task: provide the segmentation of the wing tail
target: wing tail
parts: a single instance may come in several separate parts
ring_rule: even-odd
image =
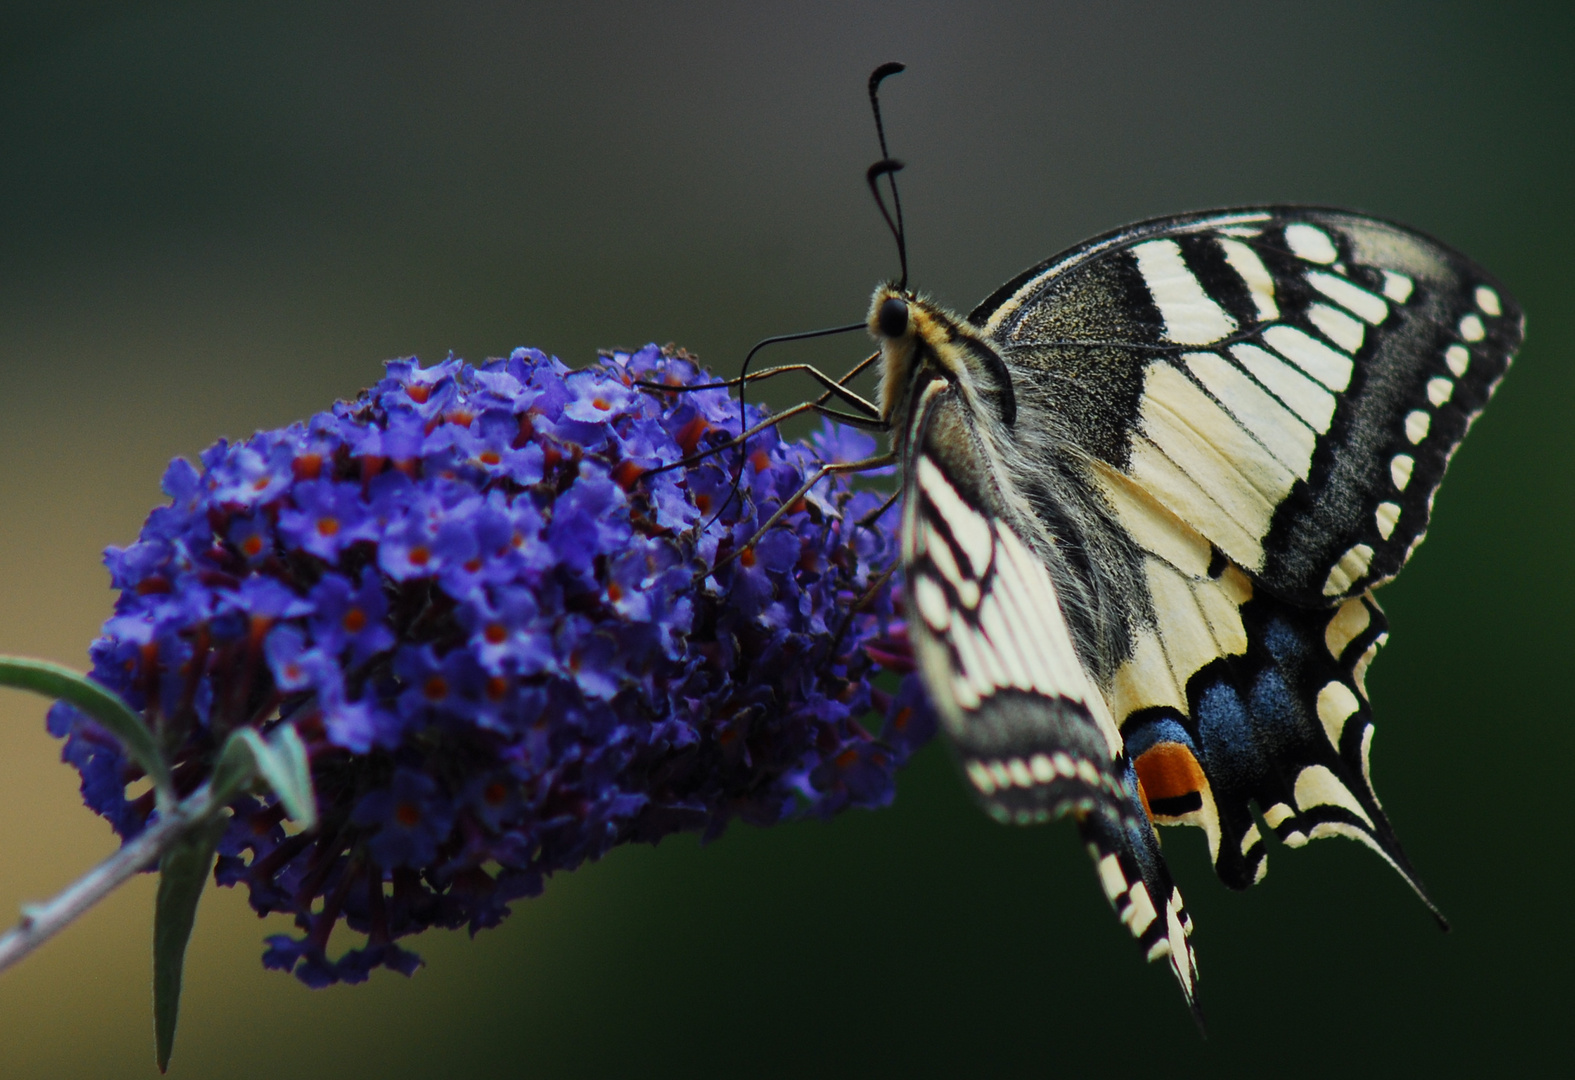
[[[1123,802],[1104,800],[1079,817],[1080,833],[1094,862],[1101,886],[1124,926],[1133,934],[1150,962],[1166,957],[1201,1031],[1203,1019],[1197,996],[1198,969],[1195,953],[1189,940],[1193,924],[1159,849],[1156,835],[1134,796]]]

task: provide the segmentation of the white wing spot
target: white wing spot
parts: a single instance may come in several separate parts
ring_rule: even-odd
[[[1184,355],[1188,370],[1275,458],[1296,476],[1304,479],[1309,475],[1311,458],[1316,444],[1316,436],[1310,428],[1239,368],[1218,354],[1211,352],[1193,352]]]
[[[1192,999],[1195,961],[1185,939],[1190,932],[1190,925],[1183,925],[1180,909],[1179,896],[1173,892],[1171,899],[1167,906],[1167,929],[1173,970],[1182,983],[1188,1000]]]
[[[1022,788],[1030,788],[1034,786],[1034,779],[1026,763],[1021,758],[1012,758],[1007,767],[1013,783]]]
[[[1145,884],[1140,880],[1132,886],[1129,893],[1130,903],[1122,917],[1122,921],[1126,922],[1133,936],[1140,938],[1157,917],[1157,912]]]
[[[1279,325],[1270,327],[1263,332],[1263,338],[1274,350],[1294,363],[1308,374],[1333,391],[1344,391],[1349,384],[1354,368],[1351,358],[1323,344],[1304,332],[1292,326]]]
[[[1311,306],[1308,312],[1309,319],[1329,340],[1345,351],[1354,354],[1361,348],[1365,333],[1365,325],[1343,311],[1325,304],[1319,303]]]
[[[1448,347],[1445,352],[1445,361],[1450,370],[1457,378],[1465,375],[1468,368],[1470,355],[1468,350],[1462,345],[1455,344]]]
[[[1311,225],[1300,223],[1287,226],[1285,230],[1286,241],[1294,254],[1306,261],[1323,264],[1332,264],[1338,257],[1337,249],[1327,233]]]
[[[1379,504],[1375,512],[1376,525],[1381,537],[1386,540],[1390,538],[1401,514],[1401,507],[1393,502],[1386,501]]]
[[[1079,759],[1076,764],[1076,769],[1078,777],[1091,787],[1100,787],[1100,774],[1093,764],[1085,759]]]
[[[1387,640],[1388,635],[1385,633],[1378,636],[1352,667],[1352,677],[1363,697],[1367,696],[1365,685],[1365,673],[1376,655],[1379,649]]]
[[[995,524],[998,541],[997,576],[992,589],[1003,602],[1003,614],[1011,610],[1027,616],[1014,624],[1029,626],[1028,640],[1016,642],[1035,685],[1087,706],[1114,756],[1120,752],[1120,737],[1103,706],[1103,699],[1090,687],[1062,614],[1056,591],[1044,564],[1029,553],[1022,541],[1002,521]]]
[[[1474,314],[1467,314],[1461,318],[1459,325],[1459,336],[1469,342],[1476,342],[1482,340],[1485,335],[1485,328],[1480,317]]]
[[[1336,398],[1322,387],[1270,352],[1250,344],[1240,344],[1230,347],[1231,355],[1262,385],[1288,406],[1318,434],[1328,433],[1336,406]]]
[[[1485,285],[1478,287],[1475,291],[1475,299],[1478,307],[1486,314],[1490,316],[1499,316],[1502,312],[1500,299],[1496,291],[1490,287]]]
[[[1430,428],[1430,414],[1423,410],[1413,410],[1405,416],[1404,427],[1406,436],[1412,444],[1419,444],[1426,438]]]
[[[1186,264],[1179,244],[1175,240],[1161,239],[1135,245],[1131,250],[1149,292],[1165,323],[1165,338],[1179,344],[1201,345],[1216,341],[1236,331],[1236,321],[1206,293],[1201,283]]]
[[[966,768],[967,775],[975,787],[985,796],[991,795],[996,789],[996,785],[988,769],[979,760],[968,761]]]
[[[1414,460],[1410,455],[1400,454],[1393,457],[1390,464],[1391,477],[1396,489],[1403,492],[1408,485],[1414,464]]]
[[[914,591],[916,604],[926,624],[936,633],[944,632],[950,621],[950,610],[943,589],[931,578],[922,574],[914,578]]]
[[[1266,533],[1273,510],[1294,485],[1294,475],[1250,437],[1238,421],[1168,362],[1155,362],[1148,368],[1140,410],[1145,430],[1151,440],[1237,522],[1260,536]]]
[[[1264,322],[1273,321],[1279,317],[1279,311],[1274,298],[1274,279],[1257,254],[1251,247],[1236,240],[1221,237],[1218,241],[1228,263],[1243,280],[1255,305],[1259,319]]]
[[[1360,704],[1355,695],[1347,686],[1338,681],[1331,681],[1320,690],[1317,699],[1317,711],[1331,746],[1338,751],[1346,720],[1359,710]],[[1298,792],[1298,804],[1303,803]]]
[[[1034,680],[1023,657],[1020,646],[1026,644],[1021,634],[1015,633],[1007,624],[1002,604],[997,594],[999,590],[993,589],[990,595],[983,599],[980,609],[980,623],[987,641],[987,647],[992,648],[1001,664],[1005,667],[1009,685],[1025,690],[1034,688]]]
[[[927,522],[920,529],[924,549],[942,575],[956,588],[960,589],[965,580],[953,554],[951,546],[942,536],[934,535],[935,531]]]
[[[959,708],[966,711],[976,710],[982,704],[982,698],[972,687],[967,678],[966,674],[959,672],[953,676],[953,695]]]
[[[1294,811],[1287,805],[1283,803],[1277,803],[1263,813],[1264,821],[1273,829],[1278,829],[1279,825],[1294,815]]]
[[[1342,782],[1324,765],[1311,765],[1301,771],[1294,784],[1294,796],[1298,807],[1304,811],[1314,806],[1327,805],[1346,809],[1372,828],[1372,820],[1356,798]]]
[[[958,620],[948,638],[954,647],[958,663],[955,672],[954,686],[959,687],[959,702],[965,708],[975,708],[978,702],[995,691],[996,686],[977,650],[976,636],[966,622]],[[965,697],[974,704],[964,701]]]
[[[959,583],[957,587],[959,602],[970,610],[976,609],[980,603],[981,593],[979,585],[974,580],[966,580]]]
[[[1370,612],[1361,598],[1353,598],[1342,605],[1326,627],[1325,642],[1331,657],[1338,661],[1348,644],[1368,628],[1371,620]]]
[[[1309,271],[1306,276],[1308,281],[1315,289],[1369,323],[1377,325],[1383,322],[1389,313],[1388,304],[1382,297],[1368,291],[1341,277],[1318,271]]]
[[[1430,379],[1427,385],[1426,390],[1429,401],[1436,407],[1441,406],[1448,402],[1452,394],[1454,384],[1451,379],[1442,376]]]
[[[1413,290],[1414,284],[1411,278],[1395,271],[1385,270],[1383,292],[1386,297],[1398,304],[1403,304],[1408,300]]]
[[[1246,856],[1254,846],[1261,842],[1261,834],[1256,823],[1254,821],[1243,835],[1240,846],[1242,855]]]
[[[1043,753],[1037,753],[1030,759],[1029,766],[1034,778],[1038,783],[1046,784],[1054,780],[1057,774],[1054,766],[1049,757]]]
[[[1118,858],[1113,854],[1107,854],[1100,859],[1097,866],[1098,874],[1103,890],[1112,906],[1127,890],[1126,878],[1120,867]]]
[[[1363,775],[1368,791],[1376,804],[1378,802],[1378,798],[1372,786],[1370,775],[1370,751],[1374,728],[1369,724],[1363,730],[1360,749]]]
[[[1341,596],[1348,591],[1352,585],[1366,574],[1374,554],[1373,549],[1365,544],[1356,544],[1346,551],[1330,571],[1323,590],[1323,596]]]
[[[921,457],[919,463],[919,480],[926,494],[970,561],[975,577],[982,577],[988,569],[992,546],[988,523],[985,518],[967,505],[939,468],[927,457]]]

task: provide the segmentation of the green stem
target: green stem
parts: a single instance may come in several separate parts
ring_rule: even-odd
[[[220,809],[214,802],[209,786],[205,784],[179,803],[171,807],[141,833],[53,898],[42,904],[24,906],[22,918],[15,927],[0,937],[0,971],[4,971],[28,955],[135,875],[157,862],[195,824]]]

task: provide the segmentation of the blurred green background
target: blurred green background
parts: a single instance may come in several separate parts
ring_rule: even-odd
[[[1362,847],[1337,841],[1272,854],[1265,884],[1237,895],[1213,881],[1200,833],[1167,832],[1167,849],[1196,919],[1210,1038],[1200,1042],[1167,971],[1144,965],[1108,910],[1070,827],[1002,829],[974,810],[938,746],[910,766],[892,810],[618,853],[557,881],[497,931],[419,938],[426,969],[316,993],[258,964],[265,924],[230,890],[210,892],[198,917],[173,1075],[197,1077],[996,1075],[1367,1076],[1554,1070],[1569,1059],[1571,838],[1562,801],[1570,750],[1572,293],[1575,289],[1575,22],[1569,5],[1432,3],[772,4],[8,3],[0,8],[0,648],[78,664],[112,602],[98,553],[134,537],[169,457],[306,415],[376,379],[385,357],[491,356],[530,343],[580,365],[599,347],[674,340],[729,371],[756,337],[855,320],[895,259],[861,176],[876,154],[863,80],[881,60],[909,63],[885,98],[893,152],[902,159],[914,281],[962,311],[1025,266],[1104,228],[1161,212],[1273,200],[1348,205],[1411,223],[1468,252],[1503,278],[1529,311],[1528,347],[1451,472],[1427,546],[1384,600],[1395,636],[1368,682],[1377,708],[1376,782],[1411,856],[1456,928],[1444,937],[1393,873]],[[153,1075],[148,958],[152,881],[139,881],[0,981],[0,1075],[142,1077]],[[107,826],[82,808],[35,699],[0,693],[0,911],[54,892],[113,846]],[[842,366],[862,347],[837,339],[799,354]]]

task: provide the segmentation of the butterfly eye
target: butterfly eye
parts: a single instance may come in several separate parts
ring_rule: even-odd
[[[882,335],[888,338],[896,338],[902,336],[906,331],[908,323],[908,306],[904,300],[894,296],[883,302],[878,312],[878,326]]]

